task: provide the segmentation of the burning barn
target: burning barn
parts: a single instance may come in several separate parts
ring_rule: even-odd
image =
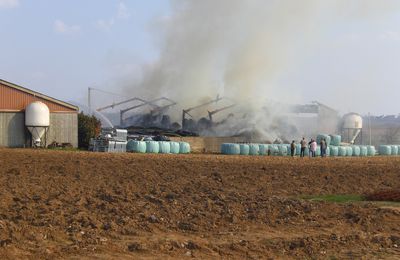
[[[115,121],[117,126],[128,129],[130,133],[151,134],[160,134],[191,136],[196,135],[214,137],[245,136],[251,139],[257,138],[263,141],[279,139],[286,140],[303,136],[314,136],[318,133],[324,132],[329,133],[337,133],[339,128],[339,116],[337,111],[318,102],[304,105],[274,105],[268,104],[258,109],[248,109],[238,104],[233,100],[218,95],[216,98],[207,100],[186,108],[182,108],[181,121],[178,123],[177,116],[180,104],[169,98],[165,97],[150,99],[139,97],[126,98],[104,106],[96,107],[95,111],[105,114]]]
[[[203,135],[216,135],[215,128],[219,125],[223,125],[229,117],[233,117],[233,113],[229,113],[226,118],[225,118],[220,121],[215,121],[213,117],[217,114],[230,109],[236,106],[236,104],[228,99],[217,96],[216,99],[211,100],[201,104],[182,110],[182,131],[194,132]],[[199,109],[206,109],[208,115],[204,117],[204,116],[197,120],[191,113],[193,111]],[[208,110],[210,105],[216,104],[222,100],[228,100],[229,104],[220,107],[212,110]]]

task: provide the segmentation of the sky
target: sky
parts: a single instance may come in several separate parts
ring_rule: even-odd
[[[137,64],[145,60],[150,60],[155,58],[157,51],[154,47],[151,31],[152,24],[157,17],[163,17],[168,14],[169,6],[168,1],[160,0],[147,1],[135,0],[124,1],[104,0],[56,0],[0,0],[0,33],[2,40],[0,46],[0,78],[66,101],[73,101],[84,102],[88,86],[108,89],[107,83],[127,73]]]
[[[159,29],[174,13],[175,5],[180,1],[156,0],[79,0],[0,0],[0,33],[1,37],[0,50],[0,78],[23,86],[62,100],[86,103],[87,88],[92,87],[120,93],[119,83],[137,80],[143,65],[158,61],[163,35]],[[400,82],[400,8],[395,7],[378,14],[360,18],[362,9],[346,14],[352,19],[340,17],[338,12],[319,20],[322,24],[311,42],[306,47],[296,43],[296,38],[290,38],[299,53],[286,70],[279,73],[279,80],[275,81],[281,91],[275,98],[283,101],[287,96],[290,102],[299,103],[317,100],[339,110],[342,113],[353,112],[379,114],[399,114]],[[388,0],[375,1],[373,9],[382,4],[382,10]]]

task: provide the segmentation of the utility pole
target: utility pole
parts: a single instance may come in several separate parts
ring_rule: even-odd
[[[371,133],[372,135],[371,126],[371,115],[369,111],[368,115],[369,121],[369,144],[371,147],[372,143],[372,138]]]
[[[88,103],[89,115],[91,115],[91,89],[92,88],[88,87]]]

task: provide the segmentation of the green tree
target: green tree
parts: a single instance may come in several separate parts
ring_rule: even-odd
[[[86,115],[82,112],[78,114],[78,144],[79,148],[81,148],[88,149],[90,140],[90,138],[93,138],[99,135],[101,130],[101,122],[94,116],[92,116]]]

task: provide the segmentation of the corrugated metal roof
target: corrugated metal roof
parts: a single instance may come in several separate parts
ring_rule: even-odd
[[[0,79],[0,85],[2,85],[11,88],[29,95],[30,96],[34,97],[35,99],[39,99],[47,101],[56,105],[54,107],[52,110],[50,106],[50,110],[62,111],[65,109],[60,109],[60,107],[63,107],[68,109],[69,110],[78,111],[79,109],[78,107],[68,103],[48,96],[40,93],[9,82],[4,80]],[[22,108],[20,102],[13,102],[15,103],[19,103],[16,105],[16,104],[12,104],[12,100],[7,99],[9,100],[2,100],[6,103],[10,103],[10,105],[9,109],[12,110],[18,109],[16,110],[24,109],[24,107]],[[33,98],[28,98],[25,96],[22,101],[27,101]],[[3,106],[2,110],[6,110],[8,109],[8,105],[4,107]],[[14,105],[17,106],[15,108]]]

